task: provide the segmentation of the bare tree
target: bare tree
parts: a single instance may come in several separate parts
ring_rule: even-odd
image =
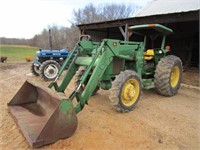
[[[130,17],[132,16],[135,11],[139,8],[137,5],[131,4],[126,5],[124,4],[116,4],[112,3],[114,4],[107,4],[98,6],[94,6],[93,4],[86,5],[83,9],[73,10],[72,17],[73,15],[73,18],[71,22],[74,24],[82,24],[98,22],[110,20],[119,19]]]
[[[49,29],[51,30],[52,48],[53,49],[60,49],[67,48],[72,49],[75,43],[78,40],[79,32],[78,28],[75,26],[70,27],[72,28],[59,27],[56,25],[50,25],[46,28],[48,29],[42,29],[44,30],[40,33],[42,34],[35,35],[32,40],[31,45],[34,46],[40,47],[42,49],[50,49],[49,38]]]
[[[40,33],[42,34],[38,34],[34,36],[32,40],[32,45],[31,43],[32,46],[36,46],[43,49],[49,49],[48,38],[48,30],[46,29],[42,29],[44,30]]]

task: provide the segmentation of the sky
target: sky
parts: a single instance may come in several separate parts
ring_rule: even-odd
[[[50,25],[54,24],[58,26],[70,27],[71,25],[70,21],[72,18],[72,14],[73,10],[78,10],[79,8],[83,8],[90,3],[97,5],[108,3],[122,3],[127,4],[134,3],[141,7],[151,0],[1,0],[0,3],[0,37],[15,38],[24,38],[28,39],[33,38],[35,34],[41,34],[42,30],[46,28]]]

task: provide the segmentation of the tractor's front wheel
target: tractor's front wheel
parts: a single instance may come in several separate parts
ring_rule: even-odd
[[[55,79],[59,71],[60,67],[59,63],[54,60],[48,60],[44,62],[43,62],[41,66],[40,67],[40,76],[46,81],[50,81]]]
[[[158,93],[165,96],[171,96],[175,95],[178,91],[179,90],[182,79],[182,63],[179,57],[173,55],[169,55],[161,59],[158,63],[157,68],[156,66],[154,85],[155,85],[155,89],[157,92]]]
[[[122,112],[127,112],[133,110],[136,106],[136,105],[139,100],[141,94],[142,86],[140,77],[138,76],[136,72],[129,70],[125,70],[127,71],[122,72],[117,76],[116,77],[113,83],[112,87],[110,91],[110,95],[109,97],[116,110]]]

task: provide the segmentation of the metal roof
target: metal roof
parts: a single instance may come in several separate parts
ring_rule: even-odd
[[[134,15],[134,17],[150,16],[154,15],[169,14],[174,13],[187,12],[191,11],[200,10],[200,0],[153,0],[143,7],[139,12]]]

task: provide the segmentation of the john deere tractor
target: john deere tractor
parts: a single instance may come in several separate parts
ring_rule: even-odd
[[[182,78],[182,64],[180,59],[173,55],[167,55],[170,51],[168,46],[165,45],[166,35],[172,33],[172,30],[159,24],[147,24],[143,25],[138,25],[129,27],[129,30],[136,34],[143,35],[143,41],[123,41],[115,39],[103,39],[102,42],[93,42],[89,40],[85,41],[79,40],[68,58],[66,59],[57,75],[56,79],[48,86],[48,88],[30,80],[25,82],[13,98],[8,105],[10,111],[31,146],[36,147],[48,144],[56,141],[60,139],[67,138],[73,135],[77,127],[77,115],[84,107],[88,102],[89,98],[99,90],[97,89],[110,90],[111,93],[109,97],[114,107],[117,111],[124,112],[128,112],[134,109],[139,101],[142,89],[150,89],[154,88],[159,94],[166,96],[173,96],[178,92]],[[162,36],[159,48],[154,48],[152,43],[150,48],[147,39],[149,35],[154,38],[156,34]],[[66,97],[64,93],[70,82],[75,75],[76,87],[69,97]],[[57,79],[62,75],[65,66],[70,65],[60,84],[57,83]],[[75,56],[70,64],[70,58],[71,60],[74,54]],[[86,37],[90,39],[90,36],[83,36]]]

